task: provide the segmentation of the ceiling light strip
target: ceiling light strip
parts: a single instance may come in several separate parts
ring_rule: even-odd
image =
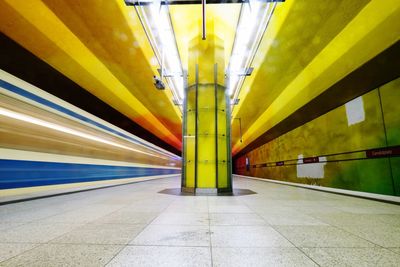
[[[168,85],[172,92],[173,97],[176,102],[182,102],[183,96],[183,70],[178,49],[169,11],[168,5],[161,5],[160,0],[156,1],[148,2],[148,4],[135,6],[135,9],[141,22],[154,53],[157,60],[162,69],[161,71]]]
[[[243,85],[246,76],[244,75],[246,71],[251,65],[257,52],[264,34],[271,19],[277,3],[267,3],[256,0],[250,0],[250,2],[242,4],[234,43],[228,68],[228,75],[229,79],[228,82],[229,92],[234,103],[237,98]]]

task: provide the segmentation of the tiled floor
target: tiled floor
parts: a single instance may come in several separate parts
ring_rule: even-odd
[[[400,206],[253,180],[235,178],[234,187],[254,190],[258,194],[234,197],[176,196],[156,193],[162,189],[179,187],[180,179],[176,177],[32,201],[0,206],[0,266],[208,266],[400,266]]]

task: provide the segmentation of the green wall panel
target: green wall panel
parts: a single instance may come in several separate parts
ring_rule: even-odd
[[[400,145],[400,78],[349,102],[253,150],[235,161],[235,167],[238,174],[267,178],[299,183],[308,184],[389,195],[400,195],[400,158],[367,158],[365,150]],[[302,158],[318,157],[320,163],[303,164]],[[285,166],[274,166],[278,161],[284,161]],[[250,170],[246,169],[246,157],[250,163]]]

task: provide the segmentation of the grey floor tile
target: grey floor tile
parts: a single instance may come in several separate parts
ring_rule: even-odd
[[[344,230],[345,230],[353,234],[361,237],[381,246],[386,247],[400,247],[400,227],[384,226],[377,227],[375,226],[342,226]]]
[[[209,212],[212,213],[252,213],[254,212],[245,205],[235,204],[236,205],[220,204],[210,204],[209,207]]]
[[[187,196],[183,197],[178,197],[170,204],[172,205],[176,204],[187,205],[207,205],[209,200],[209,197],[205,196]]]
[[[191,267],[197,266],[202,267],[211,266],[211,260],[210,249],[206,247],[177,247],[155,246],[127,246],[106,266],[141,266],[145,267],[160,266],[158,267],[165,266],[167,267],[172,266],[180,267],[186,266]]]
[[[363,239],[335,227],[329,226],[274,226],[274,228],[292,242],[298,247],[373,247],[373,244]]]
[[[15,243],[0,243],[0,262],[4,261],[10,258],[20,254],[37,246],[40,244],[33,244]]]
[[[93,222],[93,223],[104,224],[149,224],[152,220],[158,216],[158,213],[152,212],[137,212],[126,209],[122,209],[102,217],[94,221]]]
[[[153,220],[151,224],[160,225],[205,225],[205,226],[209,225],[208,213],[203,213],[175,212],[163,212],[165,213],[161,213],[158,217]]]
[[[112,259],[113,256],[118,253],[122,247],[113,245],[88,245],[54,244],[44,244],[1,263],[2,266],[28,266],[32,267],[57,266],[103,266]]]
[[[37,208],[35,209],[31,209],[15,212],[5,215],[1,215],[0,217],[0,221],[4,223],[5,222],[29,222],[36,221],[38,220],[47,218],[61,213],[64,211],[51,208]]]
[[[306,207],[302,206],[298,205],[300,206],[296,206],[292,207],[295,208],[296,212],[303,214],[310,215],[311,215],[317,212],[318,213],[328,213],[343,212],[334,207],[328,207],[323,205],[311,207]]]
[[[367,205],[364,203],[362,203],[355,205],[350,204],[343,206],[337,208],[345,212],[355,213],[366,214],[400,214],[400,206],[376,202],[371,205]]]
[[[2,231],[13,228],[17,227],[21,225],[25,224],[27,223],[21,222],[0,222],[0,231]]]
[[[289,242],[280,234],[272,228],[268,226],[211,226],[211,241],[213,247],[293,247],[293,245]]]
[[[304,225],[328,225],[322,221],[312,217],[308,215],[295,212],[289,213],[290,214],[286,213],[278,212],[280,213],[269,213],[265,214],[261,213],[260,216],[267,222],[271,225],[299,225],[297,226]]]
[[[210,236],[208,226],[198,226],[176,225],[149,225],[132,241],[129,243],[135,245],[160,245],[183,246],[210,246],[209,240]]]
[[[243,205],[243,203],[239,198],[231,197],[222,198],[218,196],[208,196],[207,199],[208,204],[211,205]]]
[[[158,213],[163,211],[169,206],[170,206],[173,201],[174,200],[171,200],[160,198],[160,195],[162,198],[162,194],[151,194],[147,193],[147,197],[138,201],[134,201],[132,204],[127,207],[133,211],[138,212],[154,212]],[[151,190],[155,190],[154,188]]]
[[[207,213],[208,211],[208,207],[207,203],[193,204],[183,204],[173,203],[165,209],[165,212],[179,212],[198,213]]]
[[[381,221],[385,224],[396,227],[400,227],[400,215],[398,214],[380,214],[376,217],[378,217],[380,221]]]
[[[334,213],[315,213],[311,214],[311,216],[320,220],[328,224],[336,226],[365,226],[384,227],[388,225],[396,226],[400,226],[400,216],[396,215],[388,214],[360,214],[344,212],[336,212]]]
[[[87,224],[72,231],[62,236],[51,241],[53,243],[61,243],[84,244],[123,244],[127,244],[141,232],[146,225],[130,224]]]
[[[106,211],[102,211],[80,210],[75,210],[73,211],[67,212],[46,218],[46,219],[41,220],[41,222],[46,223],[86,223],[94,221],[102,217],[111,212],[104,210]]]
[[[398,248],[387,248],[390,250],[396,253],[400,254],[400,247],[396,247]]]
[[[300,251],[296,248],[212,248],[213,256],[213,266],[220,266],[235,267],[248,266],[256,267],[269,266],[317,266],[316,264]]]
[[[289,207],[280,206],[278,203],[275,207],[275,203],[274,205],[268,205],[262,204],[264,205],[258,206],[249,205],[254,212],[264,215],[271,214],[273,215],[278,214],[291,214],[297,212],[296,209],[297,208]]]
[[[0,232],[0,238],[1,242],[7,242],[30,243],[45,243],[72,230],[82,225],[78,224],[52,223],[29,223],[17,227]]]
[[[243,225],[241,226],[250,225],[265,225],[267,224],[265,220],[264,220],[258,215],[254,213],[210,213],[210,225]]]
[[[303,248],[302,250],[317,263],[322,266],[382,266],[391,266],[395,267],[400,265],[400,255],[393,252],[389,250],[382,248],[377,247],[375,248]]]

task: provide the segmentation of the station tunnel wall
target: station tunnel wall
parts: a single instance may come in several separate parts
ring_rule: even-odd
[[[87,182],[109,181],[113,180],[175,174],[180,173],[181,158],[170,152],[135,136],[72,105],[18,78],[0,70],[0,196],[6,195],[5,191],[22,188],[68,184],[81,184]]]
[[[270,141],[235,159],[234,165],[235,173],[243,175],[289,182],[365,192],[399,196],[400,190],[400,77],[355,99],[305,124]]]

